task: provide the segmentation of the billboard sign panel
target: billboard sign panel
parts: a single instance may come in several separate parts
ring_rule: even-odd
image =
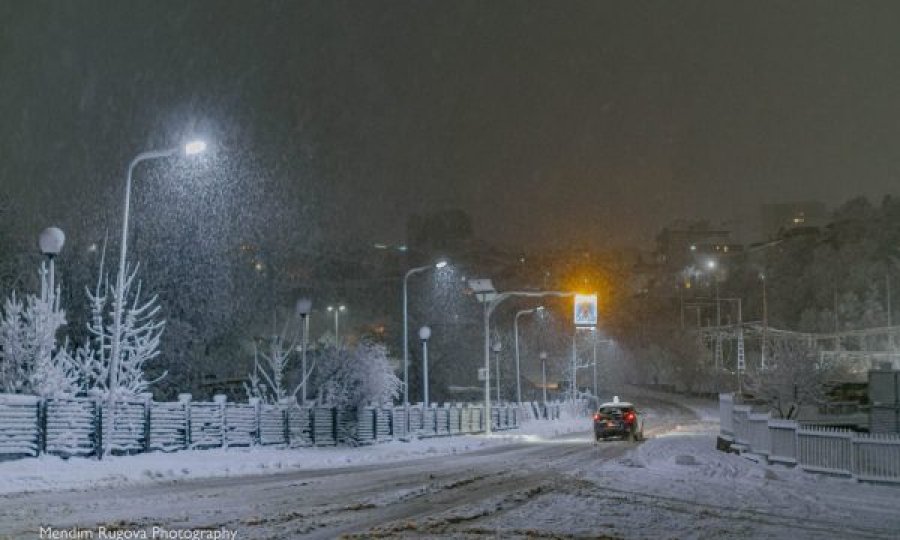
[[[575,296],[574,307],[574,322],[575,326],[584,327],[594,327],[598,324],[597,294],[579,294]]]

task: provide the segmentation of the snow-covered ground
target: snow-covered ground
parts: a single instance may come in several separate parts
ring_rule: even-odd
[[[449,455],[516,443],[555,437],[567,433],[589,429],[589,419],[565,417],[555,421],[530,421],[517,430],[498,432],[491,436],[461,436],[421,439],[408,442],[397,441],[361,447],[278,448],[262,447],[196,450],[167,453],[157,452],[127,456],[112,456],[99,460],[92,458],[62,458],[51,456],[0,462],[0,494],[21,492],[125,485],[164,481],[276,473],[297,470],[330,468],[402,461],[415,458]]]
[[[558,531],[561,523],[568,534],[596,534],[599,530],[614,537],[635,538],[835,538],[900,537],[900,486],[883,486],[861,483],[854,480],[807,473],[797,469],[760,464],[740,456],[716,451],[715,446],[719,425],[715,403],[686,399],[683,403],[695,412],[699,421],[674,425],[620,457],[606,461],[595,467],[576,467],[568,474],[572,479],[572,488],[538,498],[491,522],[492,526]]]

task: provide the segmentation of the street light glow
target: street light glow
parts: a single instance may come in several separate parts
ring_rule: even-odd
[[[707,261],[706,265],[708,269],[712,270],[716,268],[717,264],[715,260],[713,259],[711,259]]]
[[[205,142],[201,140],[195,140],[187,143],[184,147],[184,151],[186,155],[194,155],[202,153],[206,150],[207,146]]]
[[[435,268],[440,269],[444,268],[448,265],[448,261],[443,259],[441,260],[440,260],[435,264]]]

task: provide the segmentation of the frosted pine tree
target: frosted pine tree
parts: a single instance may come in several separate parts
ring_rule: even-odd
[[[79,373],[68,352],[68,341],[59,344],[58,337],[60,329],[66,325],[65,311],[60,307],[60,288],[51,282],[46,264],[40,267],[41,295],[28,294],[22,302],[14,293],[6,300],[0,320],[0,387],[4,392],[33,394],[43,396],[55,396],[76,393],[80,388]]]

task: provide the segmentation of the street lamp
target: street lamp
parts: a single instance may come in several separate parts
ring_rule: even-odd
[[[542,371],[542,384],[543,402],[546,407],[547,401],[547,392],[546,369],[547,352],[541,351],[539,355],[541,361]]]
[[[122,313],[124,306],[124,292],[126,265],[128,229],[130,212],[130,195],[133,172],[136,166],[142,162],[157,159],[169,158],[182,153],[187,156],[196,155],[206,150],[206,142],[196,140],[187,143],[182,149],[177,147],[161,150],[148,151],[140,153],[132,159],[127,168],[124,198],[124,205],[121,236],[119,265],[116,286],[116,297],[114,301],[114,328],[111,346],[109,395],[110,402],[114,401],[114,396],[117,389],[119,364],[121,351],[121,345],[120,341],[122,321]]]
[[[408,281],[412,275],[426,271],[430,269],[442,269],[448,265],[447,259],[441,259],[434,264],[417,267],[408,270],[405,274],[402,283],[403,309],[403,358],[404,376],[403,380],[404,392],[404,404],[409,404],[409,371],[408,367],[409,363],[408,359],[409,355],[408,348]]]
[[[307,384],[310,373],[307,372],[307,354],[309,330],[309,315],[311,311],[312,303],[310,298],[302,297],[297,300],[295,307],[297,313],[300,317],[303,331],[302,339],[301,368],[302,372],[301,387],[301,405],[305,405],[307,400]]]
[[[496,292],[490,279],[470,279],[468,283],[469,289],[483,305],[484,347],[484,366],[485,378],[484,382],[485,420],[485,435],[490,435],[492,431],[491,422],[490,375],[490,317],[493,312],[504,300],[514,297],[526,297],[537,298],[551,296],[563,297],[574,296],[574,293],[569,293],[557,291],[518,291]]]
[[[535,308],[518,311],[514,318],[514,345],[516,369],[516,379],[517,403],[521,404],[521,389],[520,366],[520,362],[518,334],[518,320],[520,316],[537,312],[543,312],[544,308],[542,305]]]
[[[333,306],[330,305],[326,307],[328,312],[333,312],[334,316],[334,323],[335,343],[336,347],[339,343],[339,317],[340,313],[345,312],[347,309],[345,305]]]
[[[499,404],[501,400],[500,385],[500,355],[502,348],[501,341],[498,336],[494,341],[492,345],[492,349],[495,354],[496,385],[496,400]]]
[[[421,327],[419,330],[419,336],[422,343],[423,351],[423,402],[425,407],[429,407],[429,390],[428,367],[428,341],[431,335],[431,329],[427,325]]]
[[[56,227],[49,227],[40,233],[38,241],[39,247],[41,251],[47,258],[49,262],[49,293],[51,296],[55,295],[55,267],[54,260],[55,256],[59,254],[65,242],[65,236],[62,230]],[[45,291],[42,290],[42,298],[46,298]]]

